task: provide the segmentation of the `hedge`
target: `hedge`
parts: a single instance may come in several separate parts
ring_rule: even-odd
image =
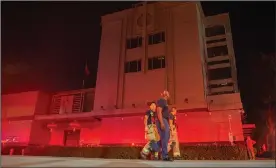
[[[116,146],[118,147],[113,146],[107,147],[108,146],[100,147],[66,147],[56,146],[34,147],[30,146],[26,147],[9,147],[5,147],[2,150],[2,155],[8,155],[11,148],[15,149],[14,150],[14,155],[21,155],[21,149],[24,149],[25,155],[36,156],[46,156],[69,157],[74,157],[97,158],[122,159],[140,159],[140,152],[142,149],[142,147],[124,147]],[[248,159],[247,151],[245,146],[241,145],[232,146],[222,145],[195,145],[191,146],[185,145],[181,145],[180,148],[183,161],[184,160],[244,160]],[[172,152],[169,154],[172,155]]]

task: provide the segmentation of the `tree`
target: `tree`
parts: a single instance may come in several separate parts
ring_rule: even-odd
[[[243,88],[244,98],[244,102],[246,113],[247,111],[249,121],[256,124],[256,128],[254,132],[256,140],[257,140],[257,144],[261,146],[263,144],[267,142],[267,139],[271,139],[275,128],[275,105],[276,87],[275,89],[276,81],[276,75],[275,71],[276,67],[275,62],[275,54],[262,54],[256,55],[252,53],[248,55],[250,55],[250,60],[246,60],[243,66],[245,66],[247,62],[249,66],[246,69],[247,73],[242,76],[246,78],[243,83]]]
[[[267,129],[266,138],[268,146],[269,147],[268,150],[276,152],[275,151],[275,128],[276,104],[276,57],[275,53],[273,54],[268,54],[266,55],[262,54],[262,60],[268,69],[271,74],[270,77],[271,80],[267,80],[272,82],[271,88],[269,88],[270,92],[266,98],[264,100],[264,104],[266,104],[267,108],[265,112],[266,112],[266,125]]]

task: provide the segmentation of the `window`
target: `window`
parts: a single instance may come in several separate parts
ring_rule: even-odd
[[[222,38],[224,39],[212,40],[206,41],[206,44],[216,43],[221,42],[225,42],[226,40],[226,38]]]
[[[165,42],[165,32],[158,32],[160,33],[153,34],[148,36],[148,41],[149,45],[156,44],[160,43]]]
[[[83,107],[82,112],[91,112],[93,110],[94,102],[94,93],[92,92],[85,92],[84,95],[83,103]]]
[[[220,46],[207,48],[208,57],[210,58],[218,56],[227,56],[228,54],[228,49],[226,45],[222,46]]]
[[[137,37],[135,38],[127,39],[127,49],[131,49],[139,47],[143,46],[142,45],[142,37]]]
[[[225,79],[232,78],[231,67],[228,67],[224,68],[212,69],[208,70],[208,79],[211,80],[220,80]]]
[[[210,37],[220,35],[224,35],[225,33],[225,27],[222,25],[216,25],[218,26],[214,26],[206,28],[205,27],[205,31],[206,37]]]
[[[207,65],[210,66],[219,64],[230,63],[230,60],[229,59],[227,60],[216,61],[208,62]]]
[[[133,61],[130,61],[125,63],[125,73],[138,72],[142,71],[141,70],[141,60],[137,60]]]
[[[232,83],[224,83],[220,84],[215,84],[209,85],[209,88],[212,89],[217,88],[230,86],[234,86],[234,84]]]
[[[149,58],[148,61],[148,70],[152,70],[156,69],[165,68],[165,56],[161,56],[159,57]]]
[[[226,94],[235,93],[234,84],[235,83],[224,83],[220,84],[215,84],[217,85],[213,84],[208,86],[209,88],[209,95],[217,95]],[[218,89],[223,87],[232,87],[233,89],[234,90],[230,90],[228,89],[224,90],[222,89],[214,91],[216,90],[214,89]]]

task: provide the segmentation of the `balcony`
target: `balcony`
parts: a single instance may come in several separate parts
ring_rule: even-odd
[[[78,113],[91,112],[93,108],[94,100],[94,89],[84,89],[82,90],[76,90],[58,93],[54,95],[53,95],[52,99],[51,106],[50,110],[48,114],[65,114]]]

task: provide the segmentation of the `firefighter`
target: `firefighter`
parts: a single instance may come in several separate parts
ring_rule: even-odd
[[[170,140],[168,146],[168,153],[172,148],[173,150],[173,155],[174,159],[181,159],[179,147],[179,144],[177,130],[178,128],[176,122],[176,116],[177,110],[174,106],[171,110],[169,117],[170,133]]]
[[[169,115],[168,100],[170,96],[168,91],[163,91],[161,94],[162,97],[157,101],[157,115],[158,121],[156,122],[159,134],[161,139],[158,144],[161,146],[161,156],[163,161],[173,161],[173,159],[169,157],[167,149],[168,149],[168,145],[170,137],[170,130],[168,121],[169,119]]]
[[[250,161],[251,160],[255,160],[255,154],[253,145],[257,143],[253,140],[252,140],[250,136],[247,136],[246,142],[247,146],[248,153]]]
[[[154,155],[154,160],[158,160],[158,157],[159,147],[157,143],[160,139],[157,128],[155,123],[156,121],[156,106],[155,102],[151,102],[149,106],[149,110],[146,113],[144,119],[145,128],[146,138],[148,142],[147,143],[144,147],[141,152],[141,155],[142,159],[146,159],[150,153],[153,153]]]

